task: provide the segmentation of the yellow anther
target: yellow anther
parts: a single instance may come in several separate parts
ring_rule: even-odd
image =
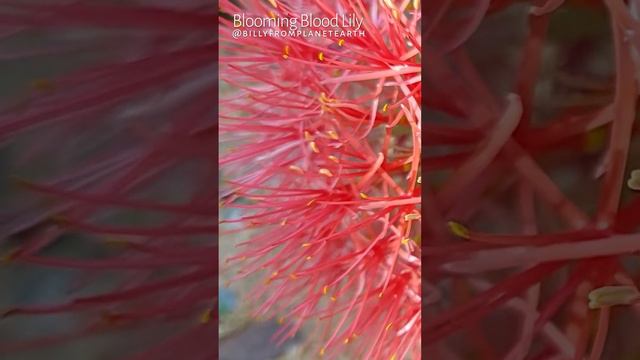
[[[382,290],[378,295],[378,298],[382,298],[384,293],[383,292]]]
[[[55,88],[54,84],[49,80],[47,79],[37,79],[32,82],[32,86],[37,90],[39,91],[48,92],[54,90]]]
[[[392,323],[391,322],[387,324],[385,328],[385,331],[389,331],[392,326]]]
[[[406,238],[402,238],[401,243],[401,244],[406,245],[409,243],[410,239],[405,237]]]
[[[311,256],[307,256],[305,259],[308,261],[312,259],[312,257]]]
[[[323,295],[326,295],[328,292],[329,286],[327,285],[326,284],[323,288]]]
[[[319,352],[320,357],[321,356],[324,356],[325,352],[325,348],[321,348]]]
[[[272,278],[276,277],[277,275],[278,277],[279,272],[278,271],[274,271],[272,274]]]
[[[270,18],[274,19],[276,18],[276,14],[272,11],[270,11],[272,10],[268,11],[268,14]]]
[[[413,213],[405,214],[404,216],[404,220],[406,221],[417,220],[421,218],[421,216],[419,213],[411,212]]]
[[[299,279],[298,278],[295,274],[291,273],[289,277],[293,280]]]
[[[389,108],[389,104],[387,103],[386,103],[383,105],[382,112],[387,112],[388,108]]]
[[[309,247],[313,244],[309,243],[303,243],[302,246],[303,248],[308,247]]]
[[[421,176],[418,176],[416,182],[418,183],[416,184],[421,184]]]
[[[307,202],[306,206],[310,206],[316,202],[316,199],[314,199],[310,200],[309,202]]]
[[[332,155],[329,155],[328,158],[332,161],[336,163],[340,162],[339,161],[338,158]]]
[[[345,42],[345,40],[341,38],[342,39],[339,39],[337,43],[340,47],[344,46]]]
[[[325,176],[329,177],[333,177],[333,175],[331,171],[325,168],[323,168],[319,170],[319,173]]]
[[[13,260],[18,253],[18,248],[11,250],[4,254],[0,256],[0,262],[9,262]]]
[[[344,344],[348,344],[350,342],[350,338],[348,337],[346,338],[345,338],[343,342]]]
[[[584,151],[591,153],[599,152],[606,143],[608,138],[606,130],[603,128],[599,128],[589,131],[585,134],[584,143]]]
[[[628,286],[607,286],[596,289],[590,292],[588,296],[589,301],[588,305],[590,309],[598,309],[604,307],[619,305],[630,305],[640,300],[640,293],[635,286]]]
[[[290,165],[288,168],[291,170],[301,174],[305,173],[304,172],[300,167],[294,165]]]
[[[124,239],[112,238],[111,238],[104,241],[105,245],[116,248],[119,248],[131,246],[133,244],[129,241]]]
[[[309,145],[311,149],[314,153],[319,153],[319,149],[317,145],[314,141],[311,141],[309,144]]]
[[[396,354],[392,354],[392,357],[391,355],[390,360],[396,360],[397,356],[396,358]]]
[[[340,139],[339,138],[337,132],[333,130],[329,130],[328,132],[327,130],[327,133],[331,139],[336,140]]]
[[[286,218],[282,220],[280,224],[281,226],[285,226],[287,224],[287,220]]]
[[[312,141],[313,139],[312,135],[308,132],[310,131],[304,131],[304,137],[306,141]]]
[[[462,238],[469,239],[469,230],[463,225],[457,222],[453,221],[449,221],[447,224],[449,228],[450,231],[455,235]]]
[[[640,191],[640,169],[637,169],[632,171],[629,178],[627,182],[627,186],[631,189],[633,190]]]
[[[319,61],[323,61],[325,60],[323,52],[319,52],[317,55],[317,57]]]
[[[271,5],[275,8],[279,7],[277,5],[277,4],[276,0],[268,0]]]
[[[369,197],[366,193],[362,192],[360,192],[359,195],[361,199],[365,199],[365,200],[369,198]]]
[[[330,300],[334,302],[337,301],[337,298],[334,296],[333,296],[329,299],[332,299]]]
[[[328,97],[327,96],[325,92],[321,92],[320,95],[319,99],[321,103],[330,103],[335,101],[336,100]]]
[[[288,59],[289,55],[290,48],[289,45],[285,45],[283,49],[282,56],[284,59]]]
[[[383,0],[384,4],[389,8],[391,9],[395,8],[395,7],[392,1],[390,0]]]

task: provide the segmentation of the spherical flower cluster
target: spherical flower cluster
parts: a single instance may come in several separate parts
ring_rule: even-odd
[[[241,269],[237,279],[256,273],[265,277],[252,296],[260,306],[257,313],[281,316],[280,340],[293,336],[304,324],[316,322],[322,329],[315,338],[317,354],[331,358],[345,352],[362,359],[392,359],[419,358],[421,325],[421,174],[421,46],[419,1],[286,1],[272,0],[265,2],[220,1],[223,20],[220,25],[220,75],[229,90],[220,103],[220,129],[223,208],[238,209],[240,216],[223,218],[222,241],[239,231],[247,235],[238,253],[228,261],[238,263]],[[288,36],[234,38],[234,15],[294,19],[310,12],[316,18],[335,18],[343,15],[361,20],[362,36],[343,37]],[[323,29],[335,34],[348,30],[346,25],[339,29]]]

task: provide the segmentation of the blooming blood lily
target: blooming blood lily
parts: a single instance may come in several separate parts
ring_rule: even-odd
[[[637,316],[637,255],[640,250],[638,179],[638,139],[635,125],[638,89],[640,10],[638,1],[471,1],[428,1],[425,42],[427,103],[425,160],[427,201],[424,213],[427,240],[424,245],[427,308],[423,342],[435,359],[620,359],[636,356],[638,349],[630,331],[638,325],[624,319]]]
[[[230,94],[220,101],[221,170],[224,178],[222,209],[234,209],[239,215],[224,218],[221,242],[240,232],[247,234],[236,255],[229,259],[230,266],[237,262],[241,272],[234,280],[257,274],[264,277],[252,296],[260,315],[281,315],[280,341],[291,337],[307,323],[316,323],[322,330],[313,338],[316,355],[332,358],[344,353],[363,359],[417,359],[420,355],[421,308],[420,213],[421,97],[421,46],[419,1],[288,1],[272,0],[267,2],[249,1],[220,1],[223,18],[220,25],[220,75]],[[340,32],[319,36],[254,36],[233,17],[295,19],[309,12],[316,18],[333,18],[340,13],[363,20],[361,36],[342,37]],[[308,31],[337,30],[314,28]]]
[[[28,337],[15,330],[1,332],[0,357],[11,358],[17,351],[38,349],[78,338],[127,330],[129,338],[117,337],[123,346],[109,346],[108,358],[164,359],[177,356],[187,359],[215,358],[217,265],[217,192],[214,186],[217,170],[216,118],[212,101],[216,93],[216,9],[210,0],[101,2],[52,0],[45,2],[0,0],[0,55],[4,80],[21,84],[4,97],[0,117],[0,138],[4,160],[3,202],[0,230],[1,273],[16,279],[37,268],[40,279],[55,275],[56,282],[34,281],[28,284],[29,301],[4,297],[25,292],[24,285],[16,290],[16,280],[3,285],[1,328],[29,324]],[[37,320],[56,319],[56,327],[38,325]],[[147,335],[129,336],[142,328],[150,339],[140,340]],[[32,89],[23,89],[25,80],[33,82]],[[16,180],[7,185],[7,172]]]

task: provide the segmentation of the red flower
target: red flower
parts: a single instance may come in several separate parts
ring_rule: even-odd
[[[365,359],[402,359],[409,355],[419,358],[421,320],[420,209],[421,97],[419,12],[413,9],[419,2],[305,2],[295,5],[275,0],[268,3],[248,2],[240,5],[227,1],[221,2],[221,10],[228,20],[221,22],[221,77],[229,86],[229,94],[221,103],[221,144],[224,149],[220,159],[227,198],[223,207],[240,209],[240,217],[224,219],[225,224],[240,223],[241,227],[229,227],[229,232],[243,231],[248,234],[240,252],[230,260],[242,260],[239,278],[258,272],[266,273],[264,285],[256,290],[254,298],[260,306],[257,313],[284,315],[281,340],[293,336],[304,323],[316,318],[324,328],[316,346],[319,355],[333,356],[347,351]],[[252,33],[234,39],[234,30],[255,30],[248,18],[280,19],[275,28],[290,29],[292,22],[302,23],[305,13],[318,18],[334,18],[336,13],[353,15],[362,21],[363,35],[347,37],[348,26],[341,27],[342,33],[310,36],[291,34],[261,37]],[[319,26],[305,29],[311,31],[328,30]]]
[[[632,193],[637,179],[629,165],[635,161],[637,80],[637,8],[616,0],[605,1],[606,10],[588,1],[549,1],[518,7],[509,1],[474,1],[455,8],[448,1],[432,1],[432,30],[426,34],[428,72],[424,75],[432,96],[427,97],[426,148],[427,188],[430,200],[424,213],[430,241],[426,244],[428,304],[424,342],[436,358],[467,358],[469,352],[482,359],[584,359],[619,359],[636,350],[620,328],[610,324],[611,306],[636,304],[638,297],[636,286],[638,241],[638,196]],[[610,81],[605,64],[612,62],[599,46],[610,42],[614,43],[615,80]],[[605,347],[608,332],[614,332],[619,343]],[[608,30],[606,14],[610,19],[612,31],[607,39],[600,35]],[[515,41],[504,34],[511,30],[524,41]],[[589,28],[577,24],[582,17],[591,19]],[[517,26],[525,16],[528,21],[522,31]],[[569,34],[567,23],[574,21],[575,32]],[[512,56],[514,44],[518,44],[517,57]]]

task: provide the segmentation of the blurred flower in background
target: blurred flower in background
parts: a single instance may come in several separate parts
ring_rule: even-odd
[[[221,187],[221,244],[236,241],[235,255],[225,260],[227,272],[238,271],[227,278],[229,285],[251,278],[254,282],[248,295],[256,316],[275,317],[280,325],[274,339],[284,342],[306,327],[316,328],[307,337],[309,350],[299,358],[396,359],[420,359],[421,303],[420,225],[421,177],[421,75],[420,14],[418,1],[269,1],[221,1],[220,56],[221,99],[220,103]],[[242,22],[241,18],[289,19],[287,23],[261,27],[257,29],[289,30],[291,22],[301,22],[306,13],[324,19],[345,15],[362,20],[363,36],[348,36],[349,25],[329,28],[321,24],[308,27],[308,31],[341,30],[346,35],[296,36],[251,36],[254,22]],[[247,30],[247,36],[236,36],[236,31]]]
[[[637,292],[639,236],[638,231],[640,198],[637,193],[637,169],[640,165],[637,131],[638,55],[638,2],[617,0],[591,1],[466,1],[427,1],[425,39],[427,104],[425,162],[427,201],[423,216],[426,220],[425,264],[426,308],[424,345],[436,359],[637,359],[640,349],[632,334],[638,329]]]
[[[0,252],[2,256],[0,306],[0,359],[62,358],[67,359],[125,358],[146,359],[210,359],[216,357],[217,218],[217,159],[215,99],[217,89],[216,7],[208,0],[161,1],[1,1],[0,6],[0,57],[1,67],[0,156],[2,168],[0,183]]]

